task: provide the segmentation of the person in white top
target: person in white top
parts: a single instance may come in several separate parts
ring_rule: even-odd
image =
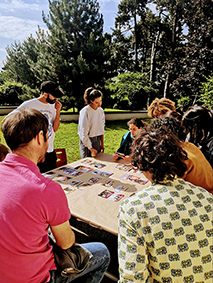
[[[45,161],[41,163],[37,163],[41,173],[51,170],[56,168],[56,154],[54,149],[54,145],[55,133],[58,129],[60,124],[60,113],[62,105],[57,99],[61,97],[65,94],[59,89],[57,84],[51,81],[45,81],[41,84],[40,89],[41,93],[40,97],[29,100],[24,102],[12,112],[28,108],[35,109],[41,112],[47,118],[49,123],[48,130],[48,140],[49,146],[46,155]]]
[[[101,91],[97,90],[92,87],[85,89],[84,100],[87,105],[80,111],[79,115],[78,134],[80,138],[79,144],[80,150],[81,158],[96,156],[96,154],[100,152],[104,152],[104,138],[105,130],[104,132],[105,122],[105,117],[103,109],[101,108],[102,100],[103,95]]]

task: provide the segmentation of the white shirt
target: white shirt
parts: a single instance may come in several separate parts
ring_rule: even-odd
[[[78,134],[80,138],[80,139],[86,147],[90,149],[92,146],[92,144],[89,138],[90,137],[94,137],[104,135],[105,131],[104,132],[105,121],[105,117],[103,109],[99,106],[95,111],[90,105],[86,105],[80,112],[79,115]]]
[[[55,137],[55,133],[53,129],[54,119],[55,121],[56,113],[55,104],[48,104],[41,102],[36,98],[29,100],[24,102],[12,112],[22,109],[30,108],[35,109],[39,111],[47,118],[49,123],[48,130],[48,138],[49,136],[48,142],[49,144],[47,152],[52,152],[54,149],[54,145],[53,145]]]

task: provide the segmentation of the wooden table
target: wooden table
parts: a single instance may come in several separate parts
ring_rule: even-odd
[[[78,242],[100,241],[106,244],[109,249],[111,254],[112,272],[115,276],[118,276],[117,244],[118,226],[118,217],[119,207],[123,200],[138,191],[150,185],[150,181],[143,185],[132,180],[121,178],[124,174],[133,175],[133,177],[138,177],[146,178],[142,173],[136,172],[126,171],[124,165],[130,169],[132,168],[131,164],[127,164],[123,159],[120,159],[115,161],[112,156],[104,153],[100,153],[94,158],[85,158],[58,168],[51,171],[62,176],[69,176],[71,179],[66,184],[60,183],[65,190],[70,183],[74,181],[81,181],[88,183],[89,178],[101,178],[98,182],[89,186],[79,189],[77,187],[73,187],[74,190],[67,193],[67,197],[72,216],[70,222],[72,226],[77,234],[76,238]],[[79,166],[83,166],[91,169],[92,170],[77,176],[68,175],[63,172],[62,168],[66,167],[74,169]],[[99,196],[104,190],[107,190],[124,195],[118,202]],[[104,172],[109,172],[114,173],[108,177],[94,174],[97,170]],[[127,187],[126,191],[116,192],[115,190],[119,185]],[[101,185],[106,181],[113,181],[112,186],[108,187]],[[101,163],[105,167],[99,168]],[[121,166],[121,169],[116,168],[116,166]],[[53,180],[57,181],[57,178],[53,178]]]

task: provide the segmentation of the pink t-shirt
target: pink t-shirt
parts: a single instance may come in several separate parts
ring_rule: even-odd
[[[0,227],[0,281],[3,283],[19,283],[28,282],[33,283],[48,282],[49,278],[49,270],[56,269],[53,252],[48,242],[48,225],[53,226],[59,225],[67,221],[71,216],[67,201],[66,195],[60,185],[41,175],[38,168],[34,163],[27,159],[13,154],[8,154],[3,162],[0,162]]]

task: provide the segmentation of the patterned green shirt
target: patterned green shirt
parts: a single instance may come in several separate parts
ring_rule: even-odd
[[[155,184],[138,192],[133,196],[125,200],[120,206],[119,217],[118,252],[119,263],[120,283],[141,282],[166,283],[213,283],[213,195],[201,187],[197,187],[181,179],[175,179],[174,181],[161,184]]]

